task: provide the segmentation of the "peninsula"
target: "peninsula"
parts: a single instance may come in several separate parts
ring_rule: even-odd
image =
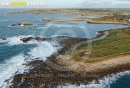
[[[42,86],[43,88],[49,86],[53,88],[58,86],[61,85],[65,85],[66,83],[71,84],[69,83],[79,85],[77,84],[82,83],[87,84],[93,80],[97,80],[104,77],[105,76],[117,73],[121,71],[129,70],[130,62],[130,29],[129,27],[127,28],[122,28],[106,31],[99,32],[102,34],[102,35],[95,39],[90,40],[75,38],[67,37],[60,42],[60,43],[65,45],[64,46],[59,52],[59,53],[48,58],[45,62],[41,61],[34,61],[30,62],[27,66],[31,66],[35,67],[28,72],[29,73],[23,74],[19,74],[15,75],[15,76],[12,82],[13,82],[13,87],[17,87],[17,86],[26,88],[30,87],[35,88],[41,87]],[[88,47],[89,43],[91,45],[92,43],[92,47]],[[70,51],[74,51],[71,54]],[[73,46],[78,46],[74,48]],[[50,62],[52,63],[54,64],[50,64]]]

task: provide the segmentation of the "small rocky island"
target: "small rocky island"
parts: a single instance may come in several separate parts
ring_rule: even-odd
[[[13,24],[10,26],[29,26],[34,25],[28,22],[21,22],[17,24]]]

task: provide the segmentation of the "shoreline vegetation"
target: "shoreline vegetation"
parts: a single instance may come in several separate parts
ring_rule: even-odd
[[[64,39],[60,42],[63,47],[58,53],[51,56],[47,58],[45,62],[37,60],[33,61],[26,65],[27,66],[31,66],[34,67],[28,71],[30,72],[23,74],[16,74],[13,79],[12,84],[13,88],[41,88],[39,87],[46,88],[53,88],[67,84],[73,84],[78,85],[83,84],[87,85],[88,84],[92,81],[94,80],[98,82],[98,80],[108,75],[115,74],[123,71],[130,70],[130,39],[130,27],[126,27],[128,28],[122,28],[106,31],[102,31],[98,32],[100,36],[97,36],[97,38],[91,40],[87,39],[77,38],[73,38],[69,37]],[[104,17],[96,18],[83,18],[79,16],[80,17],[70,18],[45,18],[42,20],[47,21],[57,21],[61,22],[66,21],[85,21],[89,23],[106,24],[122,24],[129,25],[129,17],[127,14],[130,12],[127,10],[93,10],[89,9],[91,10],[37,10],[18,12],[11,12],[7,14],[11,14],[16,13],[23,14],[27,13],[36,14],[73,14],[85,16],[102,16]],[[124,13],[126,14],[120,14],[117,12]],[[112,14],[115,13],[117,14]]]

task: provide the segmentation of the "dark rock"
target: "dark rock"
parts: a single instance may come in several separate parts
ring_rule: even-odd
[[[46,38],[38,37],[29,37],[20,39],[21,41],[26,42],[31,41],[33,39],[39,42],[46,40],[44,39]]]
[[[8,40],[6,38],[2,38],[2,40]]]
[[[33,37],[30,37],[26,38],[20,39],[21,41],[26,42],[27,42],[33,39]]]
[[[10,26],[17,26],[17,24],[13,24]]]
[[[26,26],[33,25],[31,23],[27,22],[20,22],[22,23],[18,23],[18,25],[22,26]]]
[[[29,26],[34,25],[28,22],[22,22],[17,24],[13,24],[10,26]]]
[[[44,41],[46,39],[39,37],[35,37],[35,40],[40,41]]]

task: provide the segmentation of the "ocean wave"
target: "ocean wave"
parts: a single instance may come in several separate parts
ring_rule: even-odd
[[[107,76],[102,79],[100,79],[98,83],[95,81],[90,82],[88,85],[82,85],[84,84],[78,85],[80,86],[70,84],[66,84],[63,86],[62,87],[63,88],[110,88],[110,86],[111,84],[116,82],[117,80],[126,75],[130,75],[130,71],[123,71],[125,72],[120,72],[116,74],[113,74],[109,76]],[[60,86],[56,87],[58,88],[61,88],[61,84]]]
[[[36,38],[36,36],[33,36],[33,35],[28,35],[28,36],[13,36],[14,37],[2,38],[0,39],[0,44],[5,44],[9,46],[14,46],[14,45],[21,45],[21,44],[39,44],[43,42],[40,42],[34,39],[33,39],[27,42],[24,42],[20,40],[24,38],[33,37],[33,38]],[[55,44],[58,44],[60,46],[58,43],[59,43],[59,39],[62,40],[63,37],[75,37],[75,36],[69,36],[69,35],[53,35],[49,37],[46,37],[46,36],[37,36],[41,38],[45,38],[46,40],[44,40],[49,42],[50,38],[52,41],[50,41],[50,43],[55,43]],[[48,39],[48,40],[47,40]]]
[[[35,40],[30,41],[26,43],[25,43],[19,39],[30,37],[35,37],[31,35],[27,35],[29,36],[16,36],[3,39],[5,40],[1,39],[0,40],[0,44],[3,43],[5,43],[11,46],[15,45],[28,44],[37,44],[39,42]]]
[[[23,41],[19,40],[26,37],[32,37],[32,35],[28,35],[30,36],[16,36],[8,38],[7,39],[9,45],[17,45],[24,44]]]
[[[120,78],[126,75],[130,75],[130,71],[123,71],[125,72],[120,72],[116,74],[112,74],[111,76],[104,77],[104,78],[99,80],[99,83],[97,83],[94,81],[88,85],[86,86],[89,88],[110,88],[110,85],[115,82]]]
[[[5,80],[10,79],[11,79],[11,78],[15,73],[17,71],[21,68],[23,63],[24,63],[24,56],[25,55],[22,54],[18,55],[7,60],[6,60],[1,64],[0,65],[0,72],[1,70],[0,75],[0,86],[2,86],[2,88],[6,88],[8,87],[4,87],[7,86],[7,82],[5,82]]]
[[[59,44],[55,42],[49,41],[51,42],[47,41],[44,41],[39,43],[36,45],[38,46],[30,50],[30,52],[28,53],[32,59],[35,58],[39,58],[41,60],[45,61],[47,57],[48,57],[55,53],[61,48]]]
[[[30,49],[30,51],[26,54],[28,55],[21,54],[13,57],[5,61],[1,64],[0,62],[0,80],[1,78],[0,83],[0,87],[2,84],[2,88],[8,88],[9,85],[11,85],[12,78],[10,77],[12,77],[16,74],[23,74],[24,72],[28,72],[29,69],[33,67],[28,67],[22,64],[29,63],[27,62],[32,61],[36,59],[37,57],[40,61],[41,60],[45,61],[47,58],[48,57],[55,53],[57,53],[57,51],[61,48],[58,42],[49,40],[47,41],[38,42],[34,41],[32,41],[28,44],[34,44],[35,42],[36,46],[36,47]],[[19,40],[24,37],[22,36],[18,36],[20,37],[15,37],[7,38],[8,41],[8,45],[17,45],[22,44],[24,43]],[[8,82],[3,82],[6,80],[8,80]]]

